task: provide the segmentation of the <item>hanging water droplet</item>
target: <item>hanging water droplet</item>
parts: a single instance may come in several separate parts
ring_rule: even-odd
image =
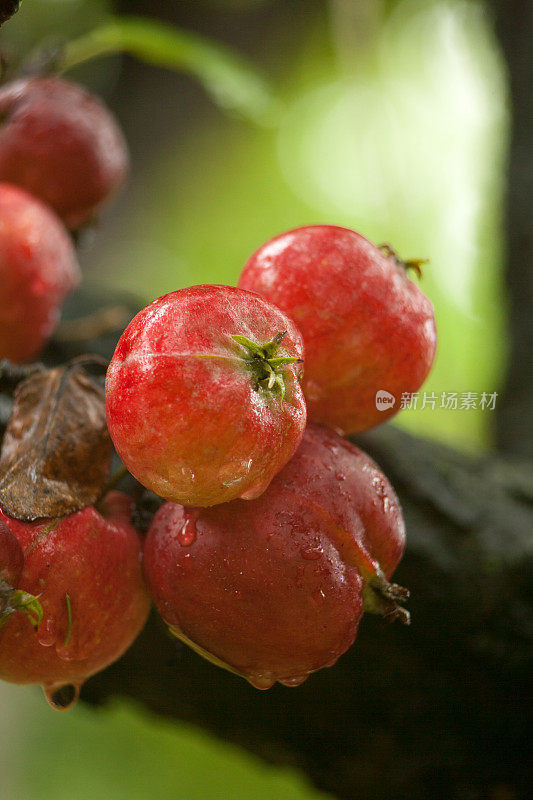
[[[309,676],[308,674],[301,676],[296,676],[288,678],[282,679],[283,678],[278,679],[280,683],[288,687],[296,687],[302,684]]]
[[[256,688],[261,690],[265,690],[271,688],[275,681],[273,674],[269,672],[261,673],[249,675],[245,676],[249,683]]]
[[[67,684],[59,685],[55,684],[50,686],[44,686],[43,690],[47,700],[53,709],[61,711],[67,710],[73,707],[76,703],[79,697],[81,686],[76,684]]]

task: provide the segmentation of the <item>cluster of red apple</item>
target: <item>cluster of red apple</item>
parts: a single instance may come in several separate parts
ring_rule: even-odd
[[[120,338],[106,377],[107,424],[116,450],[133,477],[166,501],[154,517],[143,547],[143,577],[159,612],[173,633],[211,661],[242,676],[259,689],[278,682],[295,687],[320,667],[332,665],[354,640],[364,610],[409,619],[401,604],[407,592],[388,581],[401,557],[405,539],[404,521],[394,491],[372,460],[343,437],[378,425],[395,412],[391,404],[383,409],[376,398],[418,391],[430,369],[437,339],[432,306],[406,273],[420,262],[401,262],[389,247],[376,247],[354,231],[332,226],[310,226],[278,236],[261,247],[246,263],[238,287],[195,286],[158,298],[135,317]],[[0,678],[21,683],[41,683],[55,706],[69,706],[84,679],[116,659],[137,635],[147,615],[149,602],[141,574],[139,537],[131,524],[131,500],[113,491],[98,503],[58,519],[16,520],[0,509]],[[0,130],[0,179],[18,183],[52,204],[71,228],[81,225],[123,178],[127,162],[125,147],[107,111],[91,97],[75,102],[76,87],[52,79],[32,80],[0,90],[6,122]],[[51,331],[60,297],[76,283],[75,259],[67,236],[49,208],[20,190],[3,184],[0,188],[0,271],[7,323],[0,334],[0,354],[18,362],[35,355]],[[1,454],[18,436],[8,428]]]

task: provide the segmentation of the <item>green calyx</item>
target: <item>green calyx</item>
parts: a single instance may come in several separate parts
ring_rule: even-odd
[[[232,334],[233,340],[243,347],[246,352],[244,360],[252,371],[257,389],[262,388],[274,392],[279,391],[281,402],[285,395],[284,367],[289,364],[302,363],[303,359],[295,357],[280,357],[276,356],[280,345],[288,332],[284,331],[279,333],[270,341],[263,344],[258,344],[239,334]]]
[[[35,628],[39,626],[43,618],[43,610],[39,598],[21,590],[15,590],[4,581],[0,579],[0,628],[7,622],[10,615],[17,612],[22,612],[26,614]]]
[[[381,251],[387,256],[393,259],[396,264],[402,267],[405,271],[412,270],[416,273],[418,278],[422,278],[423,273],[421,268],[423,264],[429,263],[429,259],[418,259],[402,260],[391,246],[390,244],[385,243],[378,246]]]

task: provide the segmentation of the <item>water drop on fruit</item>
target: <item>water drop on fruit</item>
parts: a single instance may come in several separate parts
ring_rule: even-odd
[[[53,619],[47,618],[40,624],[37,635],[39,643],[45,647],[53,646],[56,642],[57,638],[57,628]]]
[[[317,605],[322,605],[324,602],[326,598],[325,592],[321,589],[316,590],[312,592],[312,597],[314,601]]]
[[[323,547],[319,544],[315,544],[317,545],[307,546],[300,549],[300,553],[303,558],[307,560],[313,561],[319,559],[323,552]]]
[[[177,536],[180,546],[187,547],[192,545],[196,539],[197,532],[196,529],[196,524],[194,518],[187,518]]]
[[[245,480],[252,467],[253,461],[252,459],[232,461],[222,466],[218,472],[218,477],[221,483],[227,487],[235,486]]]

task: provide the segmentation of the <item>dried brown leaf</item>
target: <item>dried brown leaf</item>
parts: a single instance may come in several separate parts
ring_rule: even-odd
[[[23,381],[17,387],[12,415],[5,434],[0,455],[0,504],[6,513],[18,519],[28,521],[44,517],[57,517],[71,513],[95,502],[101,494],[108,477],[112,452],[112,446],[106,424],[104,391],[90,379],[81,364],[74,362],[67,366],[40,372]]]

